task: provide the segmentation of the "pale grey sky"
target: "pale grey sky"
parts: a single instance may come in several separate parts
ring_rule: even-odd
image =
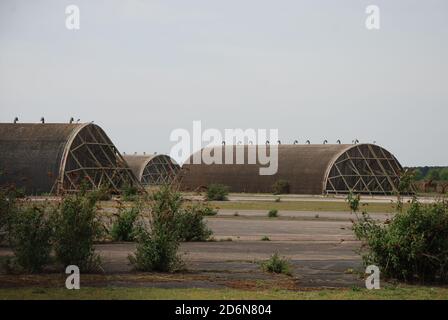
[[[192,120],[201,120],[205,128],[278,128],[282,143],[310,140],[319,144],[324,140],[350,142],[357,137],[362,143],[375,141],[395,154],[403,165],[448,165],[448,2],[444,0],[387,0],[382,1],[342,0],[278,0],[149,0],[145,1],[95,0],[0,0],[0,122],[11,122],[16,115],[23,122],[37,122],[43,115],[48,122],[66,122],[71,116],[100,124],[122,152],[168,152],[173,144],[168,137],[174,128],[192,129]],[[365,7],[370,4],[378,5],[381,11],[381,30],[370,31],[365,28]],[[65,7],[70,4],[78,5],[81,12],[81,30],[70,31],[65,28]]]

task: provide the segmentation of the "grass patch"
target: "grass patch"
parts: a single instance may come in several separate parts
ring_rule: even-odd
[[[228,201],[226,202],[211,202],[211,205],[220,209],[237,210],[269,210],[273,209],[289,211],[318,211],[327,212],[331,211],[342,212],[348,212],[347,204],[344,202],[330,201],[282,201],[274,204],[272,201]],[[361,207],[371,213],[392,213],[396,212],[395,208],[397,207],[392,203],[373,203],[361,202]],[[409,203],[404,204],[404,209],[409,208]]]
[[[264,300],[268,299],[285,300],[399,300],[413,299],[422,300],[448,300],[448,288],[412,286],[404,286],[402,287],[388,287],[378,290],[369,290],[360,288],[356,290],[348,289],[333,289],[306,291],[272,290],[256,290],[258,291],[231,289],[205,289],[199,288],[177,289],[147,288],[103,287],[83,287],[79,290],[69,290],[62,288],[44,288],[40,287],[28,288],[18,288],[0,289],[0,299],[5,300],[17,299],[22,300],[35,299],[42,300],[65,299],[98,299],[102,300],[123,299],[141,300],[145,299],[156,300],[196,299],[201,300],[226,300],[235,299],[242,300],[249,299]]]

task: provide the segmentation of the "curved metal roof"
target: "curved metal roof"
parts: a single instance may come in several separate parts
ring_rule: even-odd
[[[370,146],[379,147],[375,145],[364,144],[352,145],[344,144],[296,145],[279,145],[278,146],[278,168],[277,173],[270,175],[260,175],[259,170],[261,166],[257,155],[257,164],[248,164],[248,146],[221,146],[203,149],[190,157],[188,161],[182,166],[182,190],[193,190],[206,187],[210,184],[217,183],[229,186],[232,192],[270,193],[275,182],[279,180],[285,180],[289,182],[291,193],[300,194],[321,194],[326,192],[330,172],[336,162],[345,154],[353,149],[366,148]],[[222,164],[214,164],[206,165],[203,161],[199,164],[192,163],[194,158],[199,152],[214,153],[213,149],[217,150],[221,149],[222,155]],[[245,158],[244,164],[224,164],[226,153],[233,152],[234,163],[237,150],[244,150]],[[336,190],[337,193],[349,190]],[[396,168],[402,168],[398,164]],[[259,146],[252,146],[258,149]],[[362,166],[366,167],[363,161]],[[271,149],[267,145],[267,150]],[[391,160],[396,159],[391,156]]]
[[[140,182],[142,177],[144,169],[151,160],[158,155],[153,154],[149,155],[131,155],[123,154],[123,158],[127,163],[129,167],[133,172]]]
[[[126,161],[129,167],[141,183],[145,184],[143,180],[144,175],[145,171],[151,163],[160,158],[162,163],[170,163],[173,165],[170,167],[179,167],[175,160],[168,156],[169,155],[161,154],[137,155],[129,155],[125,154],[127,155],[123,155],[124,160]]]
[[[52,188],[60,172],[60,167],[69,144],[68,142],[87,124],[53,124],[31,123],[18,123],[14,124],[6,123],[0,123],[0,169],[2,172],[0,176],[0,185],[11,183],[20,188],[24,188],[34,193],[49,192]]]
[[[117,180],[110,179],[110,171],[116,169],[120,179],[137,180],[126,166],[110,140],[101,128],[93,123],[73,124],[51,123],[0,123],[0,185],[12,184],[19,188],[24,188],[27,193],[36,194],[63,191],[58,188],[68,191],[75,191],[82,179],[87,178],[95,188],[104,182],[114,184]],[[106,168],[106,162],[110,168]]]

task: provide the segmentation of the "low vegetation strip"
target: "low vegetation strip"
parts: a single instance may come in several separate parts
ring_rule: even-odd
[[[340,212],[348,212],[349,210],[346,203],[342,202],[316,201],[286,201],[282,202],[266,201],[237,201],[217,202],[213,201],[209,203],[215,208],[233,210],[261,210],[268,211],[273,209],[291,211],[308,211],[331,212],[337,211]],[[361,202],[360,210],[366,210],[371,213],[392,213],[396,212],[396,205],[393,203],[375,203]],[[404,209],[410,208],[408,203],[404,204]]]
[[[438,300],[448,300],[448,288],[436,287],[405,286],[403,287],[388,287],[378,290],[370,290],[357,288],[347,289],[333,289],[306,291],[276,290],[260,290],[256,291],[232,289],[204,289],[200,288],[182,289],[142,288],[108,287],[103,288],[97,287],[84,287],[79,290],[69,290],[61,288],[24,288],[0,289],[0,299],[6,300],[19,299],[34,299],[38,300],[65,299],[81,300],[86,299],[100,299],[104,300],[119,299],[127,299],[140,300],[144,299],[175,300],[180,299],[221,300],[236,299],[240,300],[251,299],[264,300],[268,299],[295,300],[391,300],[399,299]]]

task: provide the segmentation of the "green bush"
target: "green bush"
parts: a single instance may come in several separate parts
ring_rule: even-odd
[[[271,209],[268,213],[268,217],[271,218],[279,217],[278,216],[278,210],[276,209]]]
[[[16,263],[24,270],[31,273],[40,272],[45,265],[49,262],[51,249],[51,239],[52,231],[50,222],[45,216],[44,209],[35,206],[22,210],[18,211],[10,217],[10,229],[9,236],[10,244],[15,256],[14,262]]]
[[[228,200],[229,187],[219,184],[210,184],[207,189],[206,195],[206,199],[209,201],[223,201]]]
[[[416,181],[420,181],[424,179],[424,176],[422,170],[419,168],[417,168],[413,170],[413,174],[415,182]]]
[[[350,209],[352,213],[357,213],[359,209],[360,203],[360,195],[358,194],[354,194],[351,192],[350,192],[347,197],[346,200],[348,202]]]
[[[444,167],[446,168],[444,168],[440,170],[440,174],[439,177],[441,181],[448,181],[448,168]]]
[[[406,170],[400,174],[400,180],[398,186],[398,191],[399,195],[402,194],[413,194],[414,185],[413,184],[415,180],[415,172],[412,170],[408,170],[409,169]]]
[[[177,218],[178,222],[178,232],[180,241],[207,241],[212,234],[212,231],[207,227],[204,221],[204,206],[194,206],[180,210]]]
[[[135,234],[134,228],[135,222],[140,212],[140,209],[136,207],[130,208],[120,208],[118,214],[118,218],[114,223],[111,230],[111,236],[114,241],[133,241]]]
[[[73,195],[65,197],[62,201],[60,205],[55,211],[53,215],[54,231],[54,249],[57,260],[65,266],[70,265],[75,265],[79,267],[81,271],[95,271],[99,266],[100,260],[94,249],[94,240],[101,235],[101,231],[100,225],[96,218],[96,197],[89,194],[84,195]]]
[[[168,186],[164,186],[152,194],[150,205],[151,205],[150,227],[146,228],[140,225],[136,236],[137,246],[135,253],[128,258],[137,270],[146,271],[175,271],[182,267],[183,263],[178,254],[178,250],[180,241],[205,241],[209,239],[212,233],[207,227],[204,221],[204,216],[209,215],[216,214],[209,206],[201,204],[185,207],[182,206],[183,200],[180,193],[174,191]]]
[[[129,256],[129,260],[137,270],[146,271],[175,271],[181,267],[182,261],[178,254],[179,240],[180,238],[178,217],[181,211],[182,199],[179,193],[172,191],[168,186],[164,186],[153,194],[152,198],[151,207],[150,228],[145,228],[142,226],[138,228],[137,237],[137,247],[135,253]]]
[[[123,200],[126,201],[134,201],[138,199],[138,193],[139,189],[135,186],[131,184],[127,183],[123,186],[122,192]]]
[[[218,211],[214,209],[210,206],[207,204],[201,204],[197,206],[196,211],[198,211],[204,216],[213,216],[217,215]]]
[[[148,231],[142,228],[137,234],[137,247],[135,253],[129,256],[129,259],[136,269],[142,271],[153,271],[170,272],[178,270],[182,265],[182,261],[178,253],[179,241],[172,235],[161,230],[154,230]]]
[[[263,236],[261,239],[261,241],[270,241],[270,238],[267,236]]]
[[[87,196],[91,198],[96,201],[110,201],[112,198],[112,194],[110,186],[107,184],[103,184],[97,189],[89,192],[87,183],[82,183],[81,188],[80,194],[83,195]]]
[[[289,260],[286,259],[279,256],[278,253],[274,253],[268,260],[262,263],[262,269],[267,272],[274,273],[278,273],[282,274],[291,275],[291,266]]]
[[[427,281],[448,282],[448,202],[442,202],[434,204],[423,205],[414,200],[407,211],[398,213],[386,224],[378,222],[372,219],[365,213],[354,223],[353,227],[356,237],[364,243],[362,252],[363,260],[366,265],[372,264],[377,265],[385,276],[407,281]]]
[[[427,175],[426,178],[428,180],[433,180],[437,181],[440,180],[440,170],[436,168],[434,168],[429,170]]]
[[[273,195],[274,194],[276,195],[281,194],[289,194],[290,192],[290,186],[288,181],[284,180],[277,180],[272,186]]]
[[[0,244],[4,239],[4,238],[7,233],[8,222],[10,217],[14,215],[17,209],[16,202],[16,196],[14,191],[8,188],[0,188]]]

